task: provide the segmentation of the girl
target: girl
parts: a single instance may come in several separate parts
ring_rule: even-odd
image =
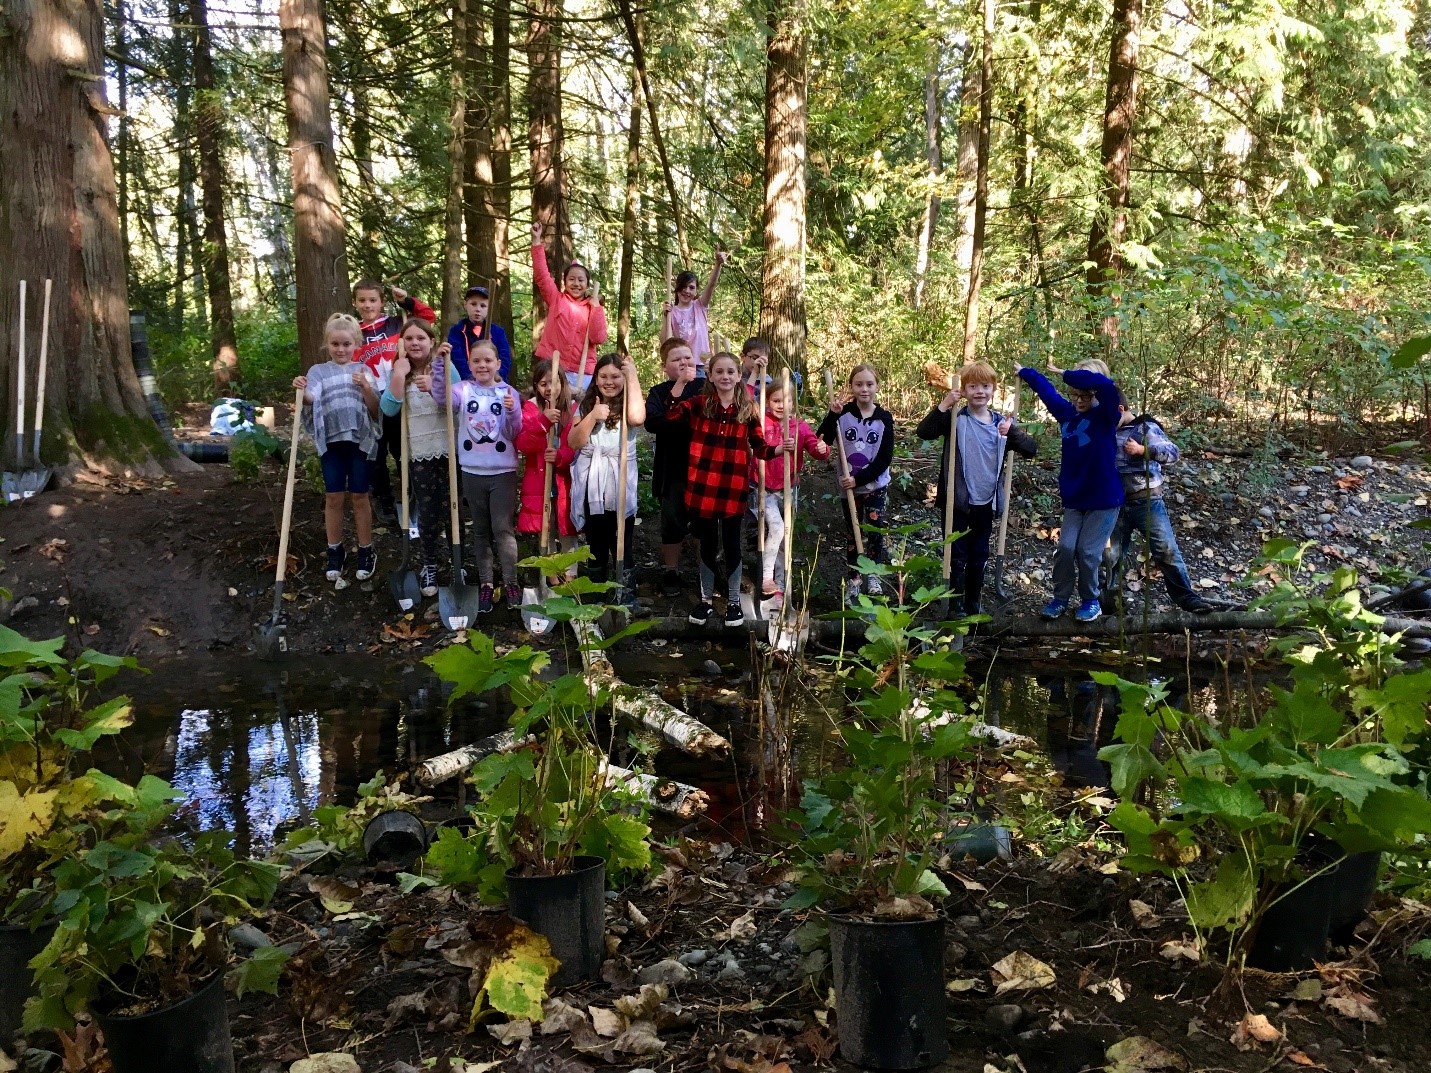
[[[944,439],[947,449],[942,451],[936,504],[942,521],[948,485],[947,444],[953,414],[962,398],[967,406],[959,412],[955,494],[952,531],[965,534],[953,543],[949,584],[955,594],[952,612],[955,616],[978,614],[993,524],[1007,506],[1002,500],[1002,474],[1007,452],[1013,450],[1029,459],[1035,456],[1037,445],[1031,435],[1016,427],[1012,416],[1003,416],[990,407],[997,379],[993,368],[984,362],[973,362],[959,369],[959,384],[921,421],[915,433],[923,440]]]
[[[847,555],[849,577],[846,588],[846,602],[856,602],[862,587],[853,535],[856,525],[883,527],[894,440],[892,415],[876,403],[877,377],[872,365],[860,364],[851,371],[844,400],[838,393],[832,399],[817,434],[828,444],[834,444],[837,436],[841,439],[851,475],[840,478],[840,488],[854,490],[856,518],[850,518],[847,499],[841,499],[851,537]],[[863,533],[866,556],[875,563],[888,563],[883,533],[877,529]],[[876,596],[882,591],[877,577],[870,576],[866,591]]]
[[[661,560],[664,567],[660,584],[664,595],[675,596],[682,592],[679,570],[684,539],[690,529],[683,502],[690,442],[690,428],[684,424],[668,424],[665,413],[671,401],[671,393],[677,383],[688,384],[696,378],[695,357],[686,341],[678,337],[671,337],[662,342],[659,351],[667,381],[653,386],[646,400],[646,431],[654,440],[651,488],[660,505]]]
[[[1060,492],[1063,504],[1062,526],[1053,569],[1054,595],[1039,614],[1053,620],[1065,613],[1073,595],[1076,575],[1080,604],[1074,616],[1079,622],[1092,622],[1101,617],[1099,569],[1102,554],[1115,528],[1124,497],[1123,484],[1116,467],[1117,431],[1120,420],[1120,391],[1109,375],[1108,365],[1097,359],[1088,359],[1069,371],[1059,371],[1070,390],[1066,399],[1039,373],[1016,362],[1019,376],[1030,385],[1061,427]]]
[[[767,444],[755,402],[741,384],[739,364],[734,355],[724,352],[714,355],[708,367],[709,377],[700,393],[686,394],[688,383],[678,382],[672,389],[666,421],[687,423],[692,431],[684,504],[700,546],[701,602],[688,618],[692,624],[706,625],[712,617],[718,553],[723,553],[726,571],[726,626],[735,627],[745,624],[740,600],[742,519],[747,508],[752,458],[773,459],[781,448]],[[792,441],[785,449],[795,449]]]
[[[708,311],[723,267],[729,258],[727,251],[718,251],[715,256],[712,273],[703,291],[699,289],[698,275],[689,270],[679,273],[674,282],[672,300],[663,303],[660,339],[662,343],[673,337],[684,339],[692,347],[696,362],[697,377],[704,377],[706,363],[711,353],[708,320]]]
[[[809,451],[817,460],[830,458],[831,448],[820,440],[807,423],[796,415],[782,383],[776,382],[767,387],[764,439],[769,444],[793,439],[797,445],[793,455],[784,453],[772,463],[766,464],[764,513],[766,529],[763,567],[762,592],[767,599],[783,600],[785,584],[783,542],[787,537],[784,527],[783,494],[787,479],[787,470],[791,471],[792,501],[792,519],[798,507],[798,482],[803,463],[803,451]],[[795,428],[795,436],[791,436],[792,422]]]
[[[516,391],[499,381],[500,358],[491,340],[480,340],[469,349],[468,360],[473,379],[449,384],[444,359],[435,359],[431,393],[456,408],[460,419],[455,435],[462,478],[462,493],[471,513],[476,546],[475,557],[479,582],[479,613],[491,612],[494,601],[493,547],[495,543],[507,600],[513,608],[521,603],[516,574],[517,548],[514,525],[517,483],[517,453],[513,444],[520,431],[522,416]]]
[[[600,357],[569,434],[570,448],[576,453],[572,466],[571,491],[571,518],[574,528],[585,532],[592,551],[592,575],[601,582],[608,577],[608,563],[616,564],[618,481],[625,481],[624,550],[622,568],[628,572],[634,568],[634,519],[637,509],[638,475],[634,432],[645,423],[646,411],[634,362],[615,353]],[[625,408],[628,440],[625,475],[618,473],[620,454],[620,414]]]
[[[346,562],[343,532],[345,500],[350,497],[359,546],[356,575],[359,581],[371,579],[376,567],[376,554],[372,544],[372,513],[369,493],[372,461],[377,457],[379,407],[375,375],[363,365],[353,363],[354,354],[362,340],[362,331],[355,316],[335,312],[325,325],[325,348],[328,360],[294,379],[293,386],[304,390],[304,419],[320,457],[325,486],[326,578],[338,584]]]
[[[404,406],[408,407],[408,428],[412,487],[416,502],[423,561],[419,576],[422,595],[430,597],[437,593],[437,565],[448,516],[447,445],[444,415],[432,392],[433,357],[437,336],[434,327],[427,321],[414,317],[403,327],[400,337],[406,354],[393,363],[389,384],[380,397],[380,408],[386,416],[399,416]],[[456,372],[455,363],[445,361],[451,353],[449,344],[444,343],[434,352],[452,373]]]
[[[589,278],[586,267],[574,260],[564,269],[561,289],[552,278],[543,244],[543,225],[538,221],[533,223],[532,252],[534,284],[547,308],[546,318],[541,334],[534,347],[535,358],[551,359],[554,353],[560,353],[562,367],[574,390],[583,390],[589,385],[593,364],[596,360],[598,345],[607,341],[608,329],[604,308],[588,296]],[[583,339],[587,345],[583,354]]]
[[[517,524],[517,534],[540,535],[543,529],[546,464],[553,465],[552,534],[558,538],[561,551],[569,551],[576,546],[576,530],[570,518],[571,467],[575,454],[569,442],[571,427],[571,389],[565,377],[558,375],[556,397],[552,398],[552,368],[549,359],[534,362],[530,384],[532,395],[524,404],[521,430],[516,440],[516,448],[526,461],[520,492],[520,511]],[[549,447],[549,433],[553,427],[559,427],[558,447]],[[574,565],[567,571],[572,578],[577,571]]]

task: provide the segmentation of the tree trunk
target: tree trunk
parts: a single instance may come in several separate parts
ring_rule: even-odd
[[[641,92],[647,106],[651,127],[651,138],[656,150],[670,204],[670,212],[676,234],[678,248],[684,266],[690,267],[692,258],[682,211],[683,200],[677,191],[658,117],[658,108],[647,71],[644,54],[631,0],[619,0],[618,9],[625,30]]]
[[[105,100],[104,29],[100,4],[65,0],[38,0],[21,8],[10,6],[0,13],[0,123],[0,191],[0,249],[0,323],[10,327],[18,322],[18,279],[30,280],[28,326],[32,326],[27,355],[27,463],[37,380],[38,341],[44,278],[53,279],[44,437],[40,456],[49,464],[70,464],[82,458],[104,469],[158,473],[153,458],[173,458],[148,413],[129,350],[128,296],[113,162],[106,139],[107,120],[116,112]],[[16,332],[11,328],[0,333],[0,411],[4,432],[1,450],[7,470],[20,461],[12,456],[17,378]]]
[[[494,319],[506,328],[510,339],[513,328],[513,314],[509,225],[511,216],[512,183],[511,156],[512,152],[510,58],[511,0],[493,0],[491,61],[492,81],[490,100],[492,141],[492,195],[494,280],[497,292],[494,298]]]
[[[1126,236],[1130,198],[1130,165],[1139,80],[1138,67],[1143,0],[1114,0],[1113,31],[1109,56],[1106,99],[1100,154],[1103,169],[1106,210],[1095,212],[1088,242],[1087,292],[1096,305],[1107,297],[1107,284],[1120,276],[1125,265],[1119,249]],[[1119,334],[1116,310],[1106,308],[1096,329],[1105,346],[1115,345]]]
[[[495,218],[492,211],[494,175],[493,171],[492,132],[494,79],[480,4],[468,4],[465,61],[467,90],[464,124],[465,189],[463,205],[467,268],[470,281],[487,285],[495,274]]]
[[[630,85],[631,99],[627,144],[621,256],[618,298],[618,326],[617,343],[619,352],[629,355],[632,314],[632,297],[634,276],[640,183],[641,91],[639,75],[633,62]]]
[[[982,0],[983,19],[975,195],[970,266],[966,299],[962,357],[964,365],[974,361],[977,354],[979,315],[979,296],[981,288],[988,196],[988,181],[993,85],[993,39],[995,31],[995,0]]]
[[[560,0],[534,0],[530,8],[527,50],[529,65],[528,98],[528,128],[533,220],[542,224],[547,237],[546,256],[552,275],[560,280],[563,265],[571,258],[571,248],[563,194],[563,139],[560,60],[562,7]],[[532,300],[534,322],[533,339],[539,338],[546,310],[539,294],[534,293]]]
[[[173,28],[169,44],[170,70],[175,86],[173,136],[177,161],[177,174],[173,213],[175,222],[175,270],[172,300],[172,326],[174,331],[182,333],[185,323],[189,272],[190,231],[193,226],[192,215],[187,211],[188,201],[187,194],[192,178],[187,146],[191,88],[189,35],[177,26],[185,20],[180,0],[169,0],[169,15]]]
[[[129,209],[130,163],[129,159],[131,118],[128,113],[129,66],[120,60],[116,65],[117,103],[120,114],[117,126],[116,149],[118,209],[121,229],[121,243],[128,262],[131,247]],[[126,0],[117,0],[115,23],[115,50],[121,56],[127,55],[127,27],[128,9]]]
[[[190,0],[190,15],[196,33],[193,60],[195,88],[199,92],[195,118],[204,221],[204,269],[209,301],[214,379],[219,392],[225,392],[238,375],[238,363],[223,192],[223,111],[217,88],[213,61],[211,32],[207,19],[206,0]]]
[[[942,180],[943,165],[941,133],[941,83],[940,68],[942,44],[937,37],[931,44],[931,57],[924,81],[924,94],[927,176],[930,186],[921,220],[917,241],[916,260],[911,298],[911,306],[917,310],[922,307],[928,269],[941,205],[939,187]]]
[[[279,12],[283,38],[283,71],[294,199],[294,238],[297,284],[297,317],[301,366],[305,369],[319,359],[325,320],[332,312],[348,308],[350,300],[345,252],[345,233],[330,110],[325,28],[321,0],[280,0]]]
[[[805,300],[807,73],[805,0],[769,0],[766,13],[768,29],[764,130],[765,144],[763,227],[764,253],[760,334],[791,368],[805,374],[806,311]]]
[[[467,18],[468,0],[453,0],[450,86],[452,96],[448,150],[449,166],[449,179],[445,211],[442,287],[440,305],[441,324],[453,324],[460,318],[463,311],[463,266],[464,180],[467,86],[465,75],[468,25]]]
[[[982,99],[980,65],[974,62],[972,46],[965,50],[958,126],[955,171],[957,186],[956,200],[957,236],[955,246],[956,286],[960,295],[967,295],[972,257],[978,153],[979,103]]]

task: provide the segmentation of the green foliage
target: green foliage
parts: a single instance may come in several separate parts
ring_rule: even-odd
[[[230,441],[229,464],[233,477],[242,483],[251,483],[259,480],[264,462],[276,452],[286,456],[287,444],[275,437],[262,426],[254,425],[235,434]]]
[[[1273,576],[1273,586],[1254,604],[1302,627],[1304,632],[1278,640],[1291,688],[1271,686],[1265,710],[1232,711],[1221,718],[1178,712],[1166,703],[1166,689],[1098,672],[1095,681],[1118,688],[1122,703],[1114,743],[1099,753],[1112,766],[1112,787],[1122,800],[1108,821],[1126,836],[1126,867],[1168,874],[1187,884],[1187,901],[1194,926],[1231,933],[1233,965],[1239,962],[1262,914],[1288,886],[1308,877],[1305,847],[1310,839],[1334,842],[1348,852],[1422,850],[1431,822],[1424,763],[1411,762],[1425,738],[1427,705],[1431,700],[1431,670],[1408,671],[1396,656],[1396,639],[1383,631],[1381,618],[1362,609],[1353,571],[1343,569],[1303,580],[1300,557],[1306,548],[1276,540],[1266,546],[1257,577]],[[1194,862],[1217,860],[1216,873],[1206,877]],[[1166,808],[1151,803],[1171,799]]]
[[[417,812],[419,804],[430,799],[409,794],[401,788],[401,776],[390,783],[382,771],[378,771],[371,779],[359,785],[357,799],[352,806],[332,805],[320,806],[313,811],[311,823],[291,832],[284,841],[283,849],[290,859],[307,866],[327,857],[344,858],[361,848],[363,833],[368,823],[379,814],[390,811]]]
[[[491,960],[484,982],[475,999],[468,1031],[474,1028],[485,1002],[510,1017],[537,1022],[543,1019],[542,1007],[547,982],[559,967],[559,962],[551,954],[549,942],[544,936],[518,925],[508,936]]]

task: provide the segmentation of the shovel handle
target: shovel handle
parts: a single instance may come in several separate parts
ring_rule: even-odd
[[[864,555],[864,543],[853,488],[848,488],[843,491],[852,526],[852,534],[857,556]],[[839,472],[842,479],[851,476],[849,464],[837,417],[835,442],[837,451]],[[834,383],[831,371],[827,366],[824,370],[824,381],[830,400],[834,399]]]
[[[275,615],[281,610],[282,588],[285,580],[295,486],[298,448],[304,399],[304,388],[296,389],[290,441],[290,450],[280,531],[280,539],[276,572]]]
[[[1009,452],[1006,441],[1004,453],[1002,457],[1004,469],[1002,485],[1003,510],[1000,519],[996,551],[998,562],[997,574],[1001,578],[1006,545],[1009,519],[1012,507],[1011,490],[1016,454]],[[1016,379],[1014,385],[1014,390],[1011,416],[1016,424],[1018,419],[1021,381]]]
[[[549,554],[552,529],[553,513],[553,488],[555,473],[554,463],[544,462],[544,486],[541,540],[540,548],[543,554]],[[549,406],[554,406],[560,395],[558,378],[561,376],[559,351],[554,351],[551,359],[548,402]],[[559,442],[559,425],[554,425],[548,435],[548,449],[556,450]]]
[[[785,585],[788,590],[792,585],[793,559],[793,488],[797,474],[796,468],[799,452],[798,445],[795,453],[786,456],[783,495],[784,544],[783,553],[785,572]],[[795,440],[798,434],[797,418],[791,388],[790,374],[788,363],[782,370],[782,391],[789,418],[789,438]]]
[[[21,279],[18,284],[19,288],[17,400],[17,417],[15,437],[17,470],[24,470],[24,419],[26,408],[26,357],[27,335],[26,324],[27,302],[27,280]]]
[[[454,586],[462,583],[457,569],[461,542],[461,532],[459,526],[459,514],[456,440],[453,415],[452,385],[448,381],[448,365],[444,363],[442,373],[443,406],[447,440],[448,456],[449,506],[449,540],[454,560]]]
[[[960,402],[956,402],[950,409],[950,427],[946,447],[946,476],[944,518],[944,538],[943,570],[945,579],[951,578],[953,547],[949,538],[952,534],[958,474],[957,469],[957,427]]]
[[[628,432],[626,402],[626,394],[623,390],[619,431],[618,470],[615,570],[618,578],[623,577],[625,549],[625,527],[627,500]]]
[[[32,458],[35,465],[39,467],[46,391],[48,346],[52,287],[53,279],[47,278],[44,283],[44,292],[40,352],[37,376]]]

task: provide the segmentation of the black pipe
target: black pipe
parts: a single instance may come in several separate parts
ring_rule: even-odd
[[[132,362],[152,418],[169,446],[177,452],[198,463],[226,463],[230,457],[228,443],[175,441],[171,420],[159,394],[153,369],[147,333],[147,320],[144,310],[130,309],[130,318]]]

